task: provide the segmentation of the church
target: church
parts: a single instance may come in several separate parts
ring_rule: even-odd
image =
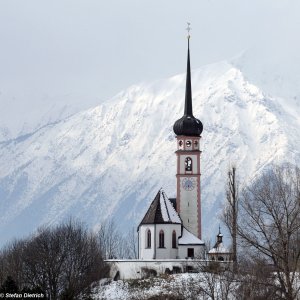
[[[176,147],[175,152],[177,160],[176,185],[176,198],[169,198],[162,189],[158,191],[138,226],[138,259],[107,260],[111,267],[111,277],[115,279],[123,279],[144,278],[150,271],[154,274],[169,272],[184,272],[195,269],[200,263],[206,265],[211,261],[230,262],[231,254],[224,245],[222,240],[223,236],[219,230],[216,243],[212,249],[208,250],[202,238],[201,195],[201,158],[200,141],[203,128],[202,122],[193,116],[190,60],[190,51],[189,42],[190,38],[188,34],[188,42],[187,65],[185,99],[183,116],[174,123],[173,130],[176,136]]]
[[[202,122],[193,116],[191,79],[189,42],[190,36],[188,36],[188,43],[187,66],[185,98],[184,112],[183,116],[174,123],[173,130],[176,136],[177,149],[175,153],[177,158],[176,189],[176,198],[169,199],[163,190],[158,191],[147,212],[138,227],[138,247],[139,259],[167,259],[204,258],[204,249],[205,243],[201,240],[202,236],[201,219],[201,175],[200,171],[201,159],[200,141],[203,128]]]

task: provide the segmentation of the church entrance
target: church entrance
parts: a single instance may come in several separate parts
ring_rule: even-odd
[[[190,258],[194,258],[194,248],[188,248],[187,251],[187,256]]]

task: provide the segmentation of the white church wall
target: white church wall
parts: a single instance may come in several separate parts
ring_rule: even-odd
[[[154,245],[155,225],[153,224],[144,224],[146,225],[141,225],[139,229],[139,258],[142,259],[153,259],[154,257]],[[147,248],[147,234],[148,228],[151,232],[151,247],[149,248]]]
[[[194,250],[194,258],[201,259],[205,258],[204,257],[204,246],[198,245],[179,245],[178,248],[178,258],[180,259],[184,259],[188,257],[188,248],[193,248]]]
[[[190,259],[163,259],[159,260],[106,260],[110,267],[110,278],[114,278],[118,276],[115,275],[119,275],[118,278],[123,280],[130,279],[138,279],[143,277],[143,270],[155,270],[157,273],[157,275],[164,274],[167,269],[174,272],[186,272],[189,268],[198,269],[202,265],[208,265],[210,262],[206,260]],[[218,262],[221,264],[227,264],[229,263],[223,262]]]
[[[221,253],[216,252],[212,253],[208,253],[208,258],[209,260],[220,261],[227,261],[227,262],[231,261],[231,253]]]
[[[157,244],[156,253],[156,258],[159,259],[174,259],[178,257],[178,248],[172,248],[172,234],[174,229],[176,232],[176,245],[178,242],[178,238],[181,234],[181,225],[179,224],[157,224],[156,233],[156,246]],[[159,233],[162,229],[164,232],[164,248],[159,248]]]
[[[169,259],[174,258],[174,259],[178,257],[178,238],[181,234],[181,224],[146,224],[140,226],[139,231],[139,259]],[[162,229],[164,233],[164,248],[159,248],[159,233]],[[151,232],[151,248],[147,248],[147,232],[148,228]],[[172,239],[173,229],[176,233],[176,248],[172,248]],[[154,239],[154,235],[156,235],[155,242]]]

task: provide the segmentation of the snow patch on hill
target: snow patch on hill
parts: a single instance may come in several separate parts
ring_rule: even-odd
[[[113,281],[108,284],[104,280],[96,287],[94,289],[93,299],[110,300],[122,300],[137,299],[141,300],[146,299],[151,299],[155,297],[161,297],[161,299],[166,299],[169,297],[172,299],[184,299],[188,300],[203,299],[212,299],[206,293],[216,298],[222,298],[224,292],[225,280],[221,276],[202,273],[184,273],[158,278],[152,278],[135,281],[134,280],[130,281]],[[234,295],[235,289],[237,285],[234,281],[230,284],[227,284],[228,294],[229,298]],[[212,279],[208,279],[209,276],[215,276],[213,283],[214,290],[211,290],[212,284]]]

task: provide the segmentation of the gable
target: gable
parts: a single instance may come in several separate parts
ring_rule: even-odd
[[[170,201],[165,193],[161,190],[159,190],[156,196],[150,205],[150,206],[140,224],[140,225],[145,224],[159,224],[170,223],[181,224],[181,220],[178,214]]]

